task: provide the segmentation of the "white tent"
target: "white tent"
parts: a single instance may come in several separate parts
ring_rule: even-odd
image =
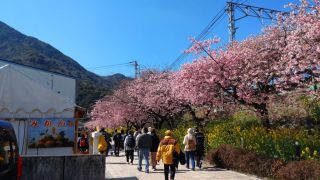
[[[11,65],[7,65],[0,67],[0,118],[30,118],[53,117],[59,117],[70,118],[74,116],[74,109],[76,105],[71,99],[64,97],[51,90],[44,87],[36,82],[31,78],[19,71]]]
[[[48,117],[53,118],[70,118],[74,117],[74,111],[76,104],[71,99],[64,97],[53,91],[44,87],[22,72],[18,70],[12,65],[5,65],[0,68],[0,119],[12,119],[9,121],[13,124],[17,137],[21,154],[32,154],[36,153],[31,151],[27,152],[26,144],[27,130],[27,123],[26,119],[33,118],[44,118]],[[42,153],[36,152],[38,154],[50,154],[58,152],[58,151],[43,150]],[[66,149],[62,149],[60,152],[65,153]],[[72,154],[72,148],[67,150]]]

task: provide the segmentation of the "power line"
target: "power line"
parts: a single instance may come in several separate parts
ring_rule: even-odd
[[[272,20],[276,19],[277,15],[280,14],[284,15],[288,15],[290,13],[280,11],[278,10],[271,9],[260,7],[243,4],[245,1],[242,3],[231,2],[227,2],[229,19],[229,40],[231,44],[235,39],[236,30],[235,23],[235,22],[249,16],[252,17],[259,18],[260,22],[262,23],[261,19],[268,19]],[[235,16],[235,11],[238,10],[238,13],[243,15],[237,18]]]
[[[200,41],[204,39],[215,27],[216,25],[222,21],[222,19],[224,19],[226,15],[226,9],[227,5],[225,5],[214,17],[209,23],[201,32],[195,39],[196,41]],[[183,53],[178,56],[173,63],[170,64],[168,68],[169,70],[174,68],[174,67],[188,56],[187,54],[183,52]],[[192,43],[186,48],[188,49],[192,47],[193,43]],[[244,3],[248,0],[245,0],[241,3]],[[238,3],[242,0],[238,0],[237,3]]]
[[[220,20],[225,13],[224,8],[222,12],[221,10],[210,22],[206,27],[195,39],[197,41],[199,41],[205,38],[210,32],[213,28],[216,23]],[[171,69],[184,59],[187,56],[189,56],[185,53],[181,53],[178,57],[174,62],[170,64],[169,69]],[[188,49],[192,47],[193,43],[192,43],[186,48]]]
[[[86,69],[97,70],[95,71],[99,70],[103,70],[108,68],[112,68],[122,66],[134,66],[134,73],[135,73],[134,77],[136,78],[140,77],[141,73],[140,74],[141,69],[141,65],[137,63],[139,62],[135,60],[130,62],[125,63],[115,64],[102,66],[90,67],[89,67]]]
[[[114,67],[119,66],[132,65],[132,63],[130,62],[126,63],[117,64],[107,65],[102,66],[90,67],[85,68],[87,69],[100,69]]]

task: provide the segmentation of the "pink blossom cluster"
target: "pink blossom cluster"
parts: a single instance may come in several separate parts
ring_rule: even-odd
[[[107,96],[101,100],[96,102],[91,113],[92,120],[85,125],[88,127],[93,127],[97,126],[104,127],[118,127],[122,125],[140,127],[147,123],[162,123],[167,120],[173,118],[177,113],[181,112],[182,102],[174,98],[171,87],[171,73],[167,72],[150,71],[144,71],[142,77],[125,83],[111,95]]]

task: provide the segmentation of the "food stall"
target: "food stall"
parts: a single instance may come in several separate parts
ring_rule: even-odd
[[[5,65],[0,68],[0,119],[9,120],[14,127],[18,142],[20,154],[27,155],[66,155],[71,154],[75,151],[76,137],[76,129],[75,110],[76,104],[69,98],[63,96],[54,91],[47,88],[36,82],[32,78],[11,65]]]

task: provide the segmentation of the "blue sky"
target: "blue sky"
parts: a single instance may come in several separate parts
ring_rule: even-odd
[[[0,3],[0,20],[21,32],[27,35],[35,37],[50,44],[85,67],[99,75],[110,75],[116,73],[121,73],[132,77],[134,73],[134,69],[131,65],[115,66],[110,65],[126,63],[135,60],[144,68],[164,68],[170,65],[183,51],[189,44],[189,37],[197,36],[217,13],[225,6],[227,0],[7,0]],[[251,34],[258,34],[263,27],[271,22],[250,18],[246,18],[236,23],[239,28],[237,32],[237,40],[241,40]],[[285,10],[282,5],[292,2],[298,2],[298,0],[247,0],[246,4],[281,10]],[[214,28],[214,30],[208,37],[215,35],[221,38],[223,43],[228,42],[227,16]],[[90,67],[110,66],[103,68],[92,68]]]

